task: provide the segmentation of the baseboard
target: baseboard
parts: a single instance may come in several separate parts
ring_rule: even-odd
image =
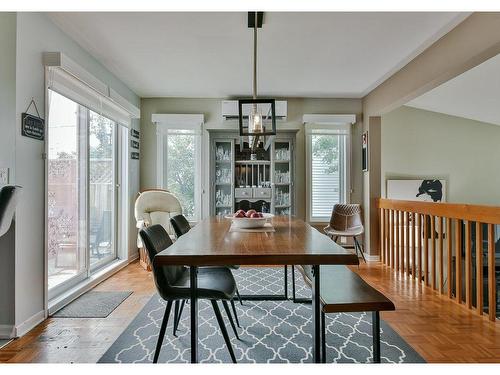
[[[136,250],[134,254],[129,253],[128,262],[129,264],[137,260],[138,258],[139,260],[139,253],[136,248]]]
[[[364,253],[367,262],[379,262],[380,260],[380,255],[369,255],[365,253],[365,255]]]
[[[0,325],[0,339],[11,339],[15,337],[15,326],[13,325]]]
[[[45,310],[41,310],[20,324],[15,327],[15,337],[21,337],[39,324],[44,321],[46,317],[46,313]]]

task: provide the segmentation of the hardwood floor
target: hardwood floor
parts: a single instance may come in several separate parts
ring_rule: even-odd
[[[415,288],[415,281],[397,275],[391,270],[376,263],[351,268],[394,301],[397,311],[381,313],[381,317],[387,322],[418,352],[429,362],[500,362],[500,322],[494,323],[440,296],[429,288],[419,286]],[[137,261],[133,263],[109,279],[97,286],[95,290],[130,290],[135,292],[127,299],[109,316],[103,319],[84,319],[50,318],[21,338],[14,341],[0,350],[0,362],[45,362],[56,363],[83,362],[92,363],[97,361],[128,325],[154,292],[154,285],[151,274],[143,270]]]

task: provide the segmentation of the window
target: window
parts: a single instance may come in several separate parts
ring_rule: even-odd
[[[49,109],[47,142],[48,146],[47,171],[47,224],[48,278],[49,297],[53,298],[89,276],[91,272],[117,258],[117,204],[118,194],[116,173],[119,165],[118,144],[122,135],[127,133],[126,128],[48,88]]]
[[[160,186],[174,194],[179,200],[184,214],[189,221],[197,221],[202,218],[201,209],[201,169],[200,165],[201,161],[201,125],[196,125],[190,126],[189,124],[181,125],[174,125],[161,122],[157,123],[160,134],[158,149],[158,178]]]
[[[350,135],[349,124],[345,125],[322,125],[306,124],[307,183],[308,207],[308,220],[311,222],[325,222],[329,221],[334,204],[341,203],[347,203],[349,199],[349,149]]]

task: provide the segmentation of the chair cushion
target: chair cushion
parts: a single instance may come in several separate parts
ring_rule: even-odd
[[[198,285],[198,298],[205,299],[220,299],[229,300],[233,298],[236,290],[236,283],[230,270],[225,267],[203,267],[198,269],[198,275],[197,279]],[[186,267],[182,275],[172,286],[173,298],[182,299],[190,297],[190,270]]]
[[[349,237],[356,236],[360,235],[364,233],[364,227],[362,226],[351,228],[344,230],[337,230],[329,226],[328,226],[324,228],[325,235],[326,234],[330,236],[344,236]]]

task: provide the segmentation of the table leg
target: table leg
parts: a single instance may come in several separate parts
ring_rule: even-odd
[[[313,323],[313,363],[321,363],[321,315],[320,290],[320,265],[313,265],[312,299],[312,303],[313,315],[312,319]]]
[[[191,363],[198,363],[198,314],[197,291],[197,275],[198,267],[194,266],[190,266],[190,281],[191,295],[190,299],[191,301],[190,305],[191,313],[190,311],[191,337]]]

